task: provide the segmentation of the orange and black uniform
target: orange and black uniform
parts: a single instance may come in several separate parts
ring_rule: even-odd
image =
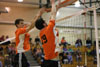
[[[22,34],[25,34],[24,39],[23,47],[22,47],[24,51],[23,52],[30,50],[30,46],[29,41],[30,36],[27,32],[26,34],[26,27],[22,28],[17,29],[15,33],[16,37],[16,54],[18,52],[17,47],[20,42],[20,38],[18,37]]]
[[[27,33],[26,32],[26,27],[22,28],[18,28],[15,33],[16,37],[16,55],[14,61],[15,59],[14,67],[21,67],[19,66],[24,67],[28,67],[29,65],[25,56],[24,53],[25,52],[29,50],[30,50],[29,37],[31,36]]]
[[[57,57],[58,53],[56,52],[55,51],[56,46],[55,39],[56,38],[54,33],[55,27],[54,29],[55,25],[55,20],[50,20],[49,24],[47,25],[49,26],[47,26],[40,31],[40,40],[41,40],[44,52],[45,57],[44,55],[45,62],[44,60],[43,65],[42,67],[58,67],[58,61],[56,60],[51,60]]]

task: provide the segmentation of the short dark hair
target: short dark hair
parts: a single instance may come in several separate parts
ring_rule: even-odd
[[[16,19],[15,22],[16,28],[18,23],[19,25],[20,21],[25,21],[22,19]]]
[[[44,18],[39,18],[35,23],[36,28],[40,30],[44,28],[44,25],[42,25],[46,22],[42,19]]]

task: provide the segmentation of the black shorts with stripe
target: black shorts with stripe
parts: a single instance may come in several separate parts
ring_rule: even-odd
[[[29,67],[29,65],[26,58],[24,53],[18,53],[15,55],[14,62],[14,67]]]
[[[41,63],[41,67],[61,67],[61,65],[59,61],[48,60],[44,60],[42,64]]]

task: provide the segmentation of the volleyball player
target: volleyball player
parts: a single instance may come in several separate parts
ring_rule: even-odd
[[[35,24],[36,28],[40,30],[40,40],[41,40],[44,52],[44,60],[42,65],[40,66],[43,67],[60,67],[60,65],[58,61],[59,60],[58,55],[58,53],[56,49],[56,43],[57,39],[56,41],[57,36],[57,32],[55,28],[55,23],[56,13],[56,9],[54,0],[51,0],[52,7],[51,10],[51,16],[48,26],[46,23],[42,18],[38,19]]]
[[[28,33],[33,27],[34,29],[34,22],[36,22],[36,21],[43,13],[45,9],[46,8],[41,8],[39,12],[35,17],[32,22],[30,26],[28,27],[25,26],[24,21],[23,19],[17,19],[15,20],[15,24],[17,28],[16,33],[15,31],[16,39],[16,54],[14,59],[15,63],[14,61],[14,67],[28,67],[29,65],[25,56],[24,53],[25,52],[29,50],[30,50],[30,46],[29,41],[30,35]]]

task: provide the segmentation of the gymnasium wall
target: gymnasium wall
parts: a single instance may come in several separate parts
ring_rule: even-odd
[[[31,21],[38,12],[39,9],[37,7],[33,8],[35,7],[20,7],[16,6],[18,7],[13,6],[15,7],[10,6],[10,10],[11,9],[9,13],[2,13],[0,16],[0,22],[3,21],[8,21],[10,23],[14,23],[15,19],[19,18],[23,18],[25,21],[27,23],[31,22]],[[66,28],[59,28],[58,26],[58,28],[60,32],[59,42],[61,40],[62,36],[65,36],[66,37],[66,41],[70,42],[68,43],[74,44],[76,40],[76,39],[81,37],[81,38],[84,42],[84,32],[83,34],[84,30],[83,29],[77,28],[79,29],[75,29],[67,28],[69,29]],[[15,33],[16,27],[13,25],[8,25],[0,24],[0,36],[3,35],[9,35],[11,37],[15,36],[14,31]],[[57,19],[62,18],[62,17],[70,15],[81,10],[82,9],[76,9],[70,8],[72,9],[68,8],[64,8],[60,9],[58,14],[57,15]],[[33,32],[31,34],[32,39],[33,37],[33,42],[34,40],[34,39],[38,34],[39,32],[40,31],[35,28]],[[46,13],[44,14],[43,15],[44,21],[45,19],[47,23],[50,17],[50,13]],[[90,32],[90,30],[88,29],[86,30],[85,30],[88,34],[86,35],[89,36]],[[64,33],[60,31],[63,29],[67,30],[67,31],[64,32]],[[76,22],[78,23],[74,22],[77,24],[81,24],[81,22]],[[65,20],[65,22],[61,21],[67,25],[66,22]],[[67,23],[70,24],[75,24],[73,23]],[[68,32],[68,29],[69,31],[73,31],[72,32]],[[79,19],[79,21],[83,21],[81,20]],[[73,22],[75,21],[71,21],[69,22]],[[99,19],[100,17],[100,16],[98,17]],[[90,23],[89,21],[88,25]],[[94,31],[93,34],[94,36]],[[100,25],[99,23],[98,25]],[[77,32],[78,30],[78,34]]]
[[[16,28],[14,24],[15,19],[19,18],[23,18],[26,23],[30,23],[33,18],[35,17],[39,10],[39,7],[32,7],[28,6],[30,7],[27,7],[23,6],[25,7],[21,6],[20,7],[18,6],[9,6],[10,8],[10,12],[8,13],[1,13],[0,16],[0,36],[5,35],[5,36],[8,35],[10,37],[14,37],[15,36],[15,32]],[[35,27],[34,30],[34,31],[29,34],[31,34],[31,38],[33,38],[33,41],[31,42],[34,42],[34,38],[38,35],[39,31],[39,29],[38,31]],[[46,13],[42,15],[44,16],[43,17],[46,22],[48,22],[48,20],[50,17],[49,18],[50,13]],[[2,23],[13,23],[13,25],[1,24]]]

